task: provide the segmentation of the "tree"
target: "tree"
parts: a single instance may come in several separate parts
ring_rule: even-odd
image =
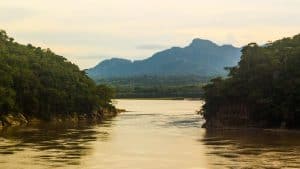
[[[110,100],[114,93],[107,87],[102,85],[97,87],[95,83],[82,71],[75,65],[70,62],[65,58],[54,53],[49,49],[42,49],[39,47],[34,47],[32,44],[22,45],[12,41],[14,40],[6,35],[5,31],[0,30],[0,35],[0,113],[9,113],[13,112],[18,113],[23,113],[27,116],[32,116],[47,119],[57,115],[67,115],[71,113],[84,114],[90,114],[100,109],[100,107],[109,105],[113,107]]]
[[[227,114],[231,116],[228,125],[235,124],[234,121],[238,121],[242,114],[246,112],[250,114],[247,120],[247,125],[254,125],[262,127],[277,127],[284,126],[291,128],[300,128],[300,34],[290,38],[286,38],[268,44],[263,46],[259,46],[254,43],[250,43],[242,49],[242,53],[241,60],[237,66],[230,69],[229,77],[225,79],[218,78],[213,80],[204,88],[205,92],[205,97],[206,103],[204,107],[204,116],[209,123],[215,118],[222,117]],[[240,114],[235,116],[231,115],[232,111],[232,107],[239,107]],[[228,109],[230,111],[224,111]]]

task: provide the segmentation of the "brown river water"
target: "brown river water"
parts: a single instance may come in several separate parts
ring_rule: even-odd
[[[196,112],[204,102],[197,100],[116,100],[117,107],[126,109],[128,111],[109,121],[99,124],[89,124],[52,126],[47,124],[37,127],[9,128],[0,130],[0,169],[44,169],[48,168],[75,169],[220,169],[224,168],[233,169],[259,169],[300,168],[300,132],[296,131],[245,130],[207,130],[200,128],[204,121]]]

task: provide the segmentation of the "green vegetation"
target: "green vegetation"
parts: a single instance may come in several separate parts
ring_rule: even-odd
[[[180,98],[184,97],[189,98],[200,98],[203,93],[203,88],[202,90],[203,85],[209,81],[209,77],[189,76],[149,76],[139,76],[123,78],[115,78],[98,80],[97,83],[102,84],[107,84],[114,87],[117,93],[115,97],[122,98]]]
[[[86,75],[84,71],[80,71],[78,67],[68,61],[63,57],[55,54],[49,49],[42,49],[39,47],[35,47],[30,44],[26,45],[22,45],[14,42],[13,38],[8,37],[5,31],[0,31],[0,115],[11,113],[22,113],[27,117],[34,117],[48,119],[56,115],[67,115],[75,113],[79,115],[88,115],[105,108],[114,109],[110,100],[113,96],[112,90],[104,85],[98,86]]]
[[[236,126],[257,127],[273,127],[300,128],[300,35],[297,35],[292,38],[287,38],[270,43],[263,46],[259,46],[253,42],[242,49],[242,56],[238,66],[230,68],[230,72],[229,77],[225,79],[219,78],[214,79],[204,88],[205,92],[205,99],[206,103],[204,107],[204,116],[206,120],[206,127]]]

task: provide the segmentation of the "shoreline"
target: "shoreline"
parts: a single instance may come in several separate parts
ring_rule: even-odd
[[[93,112],[92,114],[87,114],[79,115],[76,113],[69,115],[61,115],[51,116],[49,120],[41,119],[43,118],[31,117],[25,117],[23,113],[9,113],[0,117],[0,130],[5,128],[12,127],[33,126],[46,123],[55,125],[62,124],[70,124],[91,123],[98,123],[115,117],[119,114],[127,111],[123,109],[116,109],[113,111],[107,109],[103,109],[102,111]]]
[[[243,130],[248,131],[252,130],[274,132],[295,132],[300,133],[300,128],[272,128],[256,127],[250,127],[242,126],[238,127],[240,126],[230,127],[226,126],[220,127],[211,127],[211,126],[209,127],[205,126],[205,123],[200,127],[206,130],[211,130],[209,131],[218,130],[230,131],[239,130]]]
[[[174,97],[176,98],[170,97],[165,97],[163,98],[115,98],[112,100],[204,100],[201,98],[187,98],[181,97],[183,98],[179,97],[179,98]]]

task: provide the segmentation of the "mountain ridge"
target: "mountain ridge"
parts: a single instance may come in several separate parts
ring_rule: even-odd
[[[209,40],[196,38],[187,46],[183,47],[172,47],[168,49],[154,53],[152,56],[142,60],[136,60],[132,61],[127,59],[119,58],[113,58],[102,61],[94,67],[87,70],[86,71],[89,76],[94,79],[117,78],[150,75],[159,76],[184,75],[182,76],[191,75],[208,76],[225,75],[226,73],[223,67],[228,67],[235,66],[240,59],[241,49],[229,44],[219,45]]]

